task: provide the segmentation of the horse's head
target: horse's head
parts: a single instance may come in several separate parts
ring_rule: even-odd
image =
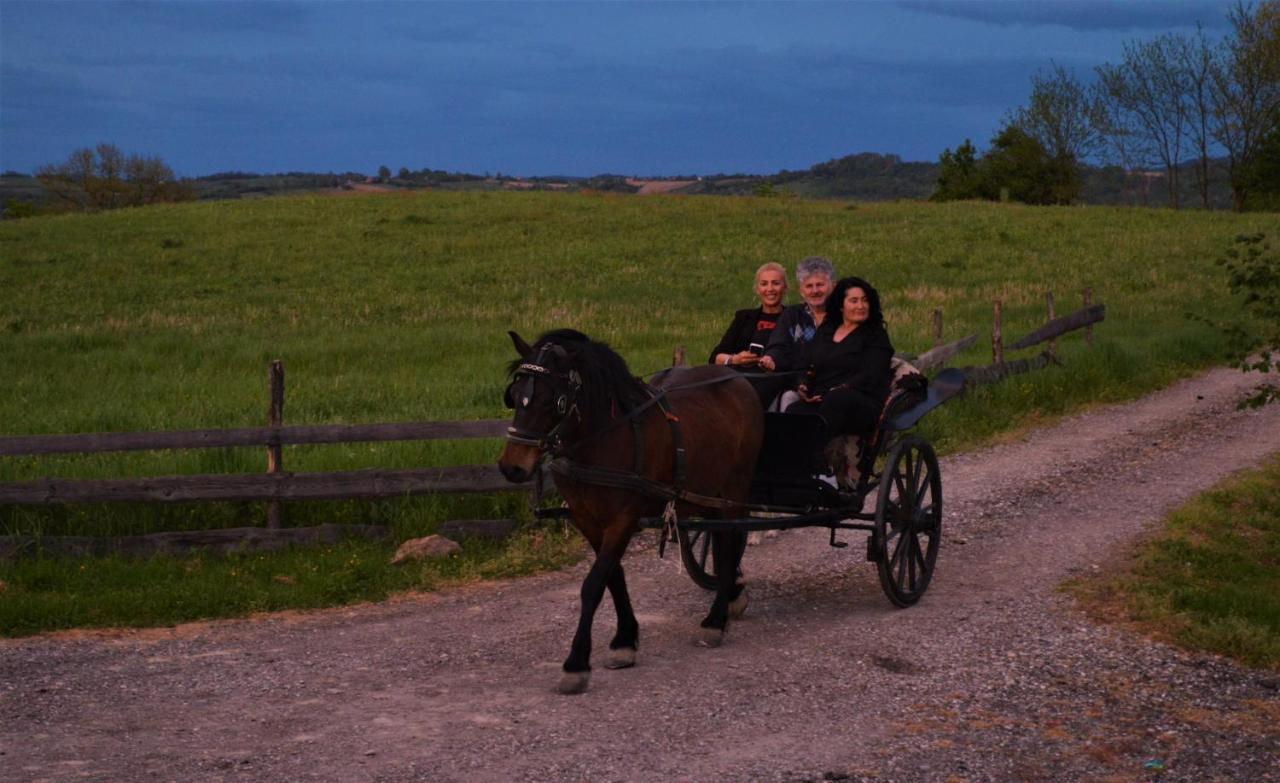
[[[569,347],[545,337],[532,347],[514,332],[509,332],[520,358],[512,363],[511,379],[504,396],[505,405],[514,411],[512,424],[508,428],[507,443],[498,462],[500,470],[508,480],[519,483],[531,480],[537,462],[543,452],[558,446],[567,428],[578,418],[577,395],[583,384]]]

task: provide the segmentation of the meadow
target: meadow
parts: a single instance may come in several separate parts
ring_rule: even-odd
[[[1011,379],[954,401],[925,420],[922,429],[944,453],[997,439],[1073,410],[1134,397],[1221,360],[1225,341],[1199,318],[1236,319],[1221,270],[1212,264],[1237,233],[1276,230],[1275,215],[1091,207],[1051,208],[979,203],[857,203],[776,198],[634,197],[593,193],[426,193],[207,202],[0,222],[0,435],[260,426],[266,420],[268,361],[283,359],[287,378],[286,425],[491,418],[501,416],[505,365],[513,355],[507,329],[530,338],[550,328],[573,327],[612,344],[640,375],[668,366],[675,346],[686,345],[691,361],[702,361],[737,308],[752,306],[751,277],[758,264],[826,254],[841,272],[862,274],[880,287],[895,346],[911,354],[930,348],[932,311],[943,309],[948,340],[976,332],[982,339],[953,365],[988,363],[992,299],[1003,299],[1006,339],[1028,332],[1044,319],[1044,290],[1053,287],[1060,315],[1078,307],[1083,286],[1109,309],[1090,350],[1077,335],[1061,341],[1062,365]],[[260,504],[201,504],[185,506],[0,507],[0,533],[102,535],[255,524],[264,518]],[[0,459],[0,482],[49,476],[100,477],[263,471],[266,457],[259,448]],[[352,522],[390,525],[395,540],[431,532],[444,518],[522,515],[522,495],[291,505],[289,523]],[[485,463],[497,458],[499,441],[476,441],[288,447],[283,460],[290,471]],[[0,580],[19,584],[13,565],[0,565]]]

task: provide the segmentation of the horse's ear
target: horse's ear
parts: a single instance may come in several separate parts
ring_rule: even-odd
[[[528,359],[532,352],[532,348],[513,330],[508,332],[512,340],[517,353],[523,358]]]

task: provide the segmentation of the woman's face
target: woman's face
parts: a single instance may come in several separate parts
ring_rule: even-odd
[[[755,280],[755,292],[763,307],[770,309],[781,307],[787,288],[784,273],[773,270],[765,270],[758,273]]]
[[[831,281],[829,275],[818,273],[804,278],[801,283],[801,295],[810,308],[819,311],[823,309],[825,301],[831,290]]]
[[[859,287],[852,287],[847,290],[844,300],[842,316],[845,323],[856,326],[862,324],[868,319],[870,312],[870,303],[865,291]]]

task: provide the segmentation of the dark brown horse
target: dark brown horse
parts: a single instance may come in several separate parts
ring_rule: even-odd
[[[678,515],[741,517],[762,438],[763,415],[757,395],[741,376],[729,369],[711,365],[662,371],[647,385],[631,375],[624,360],[607,346],[571,329],[543,334],[531,347],[512,331],[511,336],[520,358],[512,363],[507,402],[515,414],[498,467],[511,482],[530,481],[540,460],[549,457],[554,483],[568,505],[572,522],[593,548],[596,558],[582,585],[580,618],[558,689],[565,694],[585,691],[589,682],[592,622],[606,587],[617,611],[617,633],[611,642],[607,668],[634,666],[639,630],[628,594],[621,560],[641,517],[660,517],[671,500]],[[697,640],[711,647],[720,644],[732,610],[746,602],[736,578],[745,535],[740,532],[711,533],[717,590]]]

